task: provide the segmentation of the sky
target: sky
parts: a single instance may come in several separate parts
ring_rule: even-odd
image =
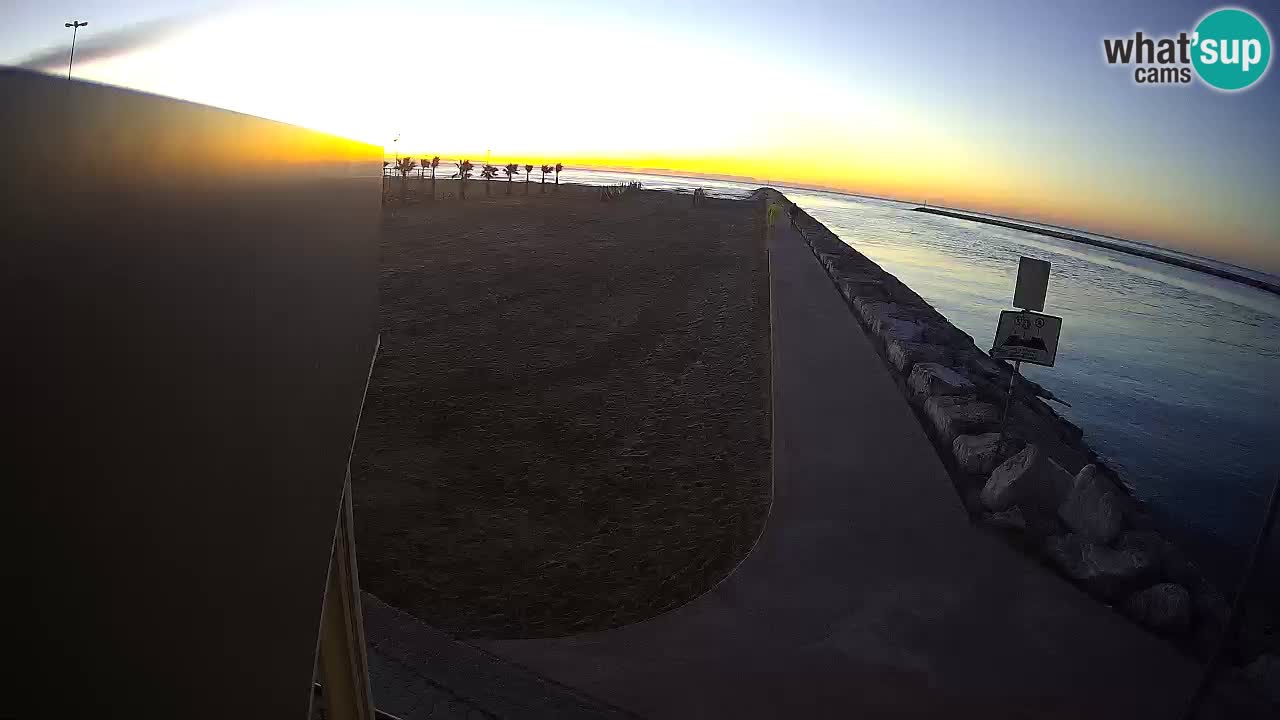
[[[381,145],[387,153],[589,166],[648,168],[739,176],[973,209],[1112,234],[1280,274],[1280,79],[1273,70],[1246,92],[1221,93],[1202,84],[1145,86],[1134,83],[1131,69],[1105,64],[1102,38],[1187,32],[1218,3],[970,1],[824,2],[816,0],[699,2],[562,0],[461,2],[370,0],[360,3],[284,0],[256,2],[193,0],[0,0],[0,62],[65,73],[71,19],[89,20],[78,36],[75,76],[242,111]],[[1275,35],[1280,3],[1236,3],[1255,12]]]

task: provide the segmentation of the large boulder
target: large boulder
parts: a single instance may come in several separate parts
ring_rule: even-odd
[[[1065,447],[1073,447],[1082,454],[1088,454],[1082,444],[1082,431],[1058,415],[1044,402],[1020,390],[1015,392],[1015,397],[1010,409],[1010,420],[1028,428],[1028,432],[1034,432],[1039,436],[1054,438]],[[1092,460],[1085,460],[1071,470],[1075,472]],[[1005,394],[1005,387],[1000,392]]]
[[[1159,533],[1151,530],[1127,530],[1120,534],[1113,546],[1121,550],[1129,550],[1141,553],[1149,557],[1151,562],[1163,575],[1165,571],[1164,560],[1164,548],[1168,544]],[[1179,584],[1186,584],[1175,580],[1170,580]]]
[[[856,266],[846,261],[833,278],[838,281],[845,281],[882,286],[884,281],[884,274],[872,268],[860,266]]]
[[[933,316],[926,313],[922,321],[925,327],[924,337],[927,342],[952,348],[962,347],[971,343],[971,339],[964,333],[956,328],[943,318]],[[958,368],[961,373],[967,375],[967,370],[962,363],[956,363],[953,367]]]
[[[1008,377],[1012,372],[1011,368],[1002,361],[994,359],[975,348],[972,352],[966,353],[964,358],[967,366],[977,373],[997,381],[1002,381],[1007,383]]]
[[[845,300],[851,304],[860,297],[876,300],[883,300],[886,295],[881,285],[869,276],[860,275],[855,277],[847,277],[842,275],[836,278],[836,284]]]
[[[873,267],[865,257],[855,251],[851,250],[849,255],[844,256],[834,261],[828,269],[832,277],[836,279],[846,277],[862,276],[879,284],[883,283],[883,273],[877,268]]]
[[[890,303],[874,297],[865,297],[859,296],[853,302],[853,307],[855,314],[864,325],[870,328],[874,319],[882,315],[887,315]]]
[[[1159,577],[1155,559],[1149,554],[1131,549],[1115,549],[1102,545],[1084,542],[1082,556],[1087,573],[1081,581],[1087,588],[1104,598],[1117,599],[1133,589],[1151,582]]]
[[[919,342],[925,339],[926,325],[909,309],[894,303],[881,303],[874,305],[867,303],[861,316],[863,321],[871,333],[887,343],[893,340]]]
[[[988,526],[1003,530],[1022,532],[1027,532],[1028,528],[1027,522],[1019,506],[1013,506],[1006,510],[995,512],[988,512],[983,514],[983,520]]]
[[[1158,632],[1175,634],[1185,632],[1190,625],[1192,614],[1192,605],[1189,592],[1182,586],[1174,583],[1160,583],[1130,595],[1125,601],[1123,607],[1126,614],[1139,623]]]
[[[843,258],[848,257],[851,251],[842,252],[837,248],[827,248],[819,252],[818,257],[821,264],[830,272]]]
[[[951,445],[958,435],[981,433],[996,429],[999,419],[999,409],[990,404],[966,397],[941,395],[930,397],[924,402],[924,414],[944,445]]]
[[[919,309],[911,308],[892,302],[885,302],[875,297],[865,297],[859,296],[852,302],[855,314],[872,334],[887,342],[895,339],[900,341],[917,342],[925,340],[928,324]]]
[[[886,288],[894,302],[909,307],[925,309],[930,307],[928,303],[917,293],[896,277],[890,275],[886,280]]]
[[[1124,527],[1124,514],[1120,491],[1095,464],[1088,464],[1073,479],[1070,490],[1058,509],[1058,514],[1069,528],[1096,543],[1109,544],[1117,538]]]
[[[956,437],[952,444],[952,453],[958,467],[964,472],[979,475],[988,475],[1004,460],[998,431],[974,435],[961,435]],[[1012,443],[1007,437],[1004,444],[1006,448]]]
[[[1044,484],[1047,493],[1045,497],[1046,505],[1040,506],[1051,515],[1057,515],[1056,511],[1070,490],[1074,476],[1064,468],[1054,458],[1050,457],[1046,466]]]
[[[1203,577],[1199,569],[1178,546],[1166,540],[1162,542],[1160,547],[1161,555],[1162,573],[1168,580],[1188,587],[1192,586]]]
[[[1148,555],[1131,550],[1120,550],[1093,543],[1075,533],[1051,537],[1046,540],[1045,551],[1050,561],[1067,577],[1082,586],[1092,594],[1108,601],[1118,599],[1149,583],[1155,575],[1153,563]]]
[[[877,318],[872,328],[873,333],[883,342],[887,343],[895,340],[917,342],[924,340],[926,336],[927,326],[923,323],[917,320],[895,316]]]
[[[838,278],[844,271],[858,267],[860,258],[855,256],[845,255],[827,255],[827,260],[824,264],[824,268],[833,279]]]
[[[997,395],[1002,398],[1007,394],[1012,369],[1002,361],[992,359],[985,353],[974,347],[957,355],[957,363],[963,365],[966,372],[985,395]],[[1015,395],[1019,398],[1041,397],[1047,399],[1058,399],[1052,392],[1019,374]],[[1056,422],[1062,426],[1062,435],[1071,437],[1077,442],[1083,437],[1083,431],[1054,413],[1047,405],[1028,403],[1027,406],[1032,412],[1050,414]],[[965,344],[972,344],[972,339],[965,336],[970,342]]]
[[[992,471],[983,489],[981,498],[984,506],[992,510],[1003,510],[1014,504],[1051,514],[1058,507],[1072,477],[1051,459],[1036,444],[1029,444],[1018,453],[1004,461]]]
[[[1272,654],[1265,654],[1260,656],[1246,667],[1244,673],[1247,678],[1253,683],[1254,687],[1276,705],[1280,707],[1280,656]]]
[[[1200,624],[1220,631],[1226,624],[1229,613],[1229,605],[1220,591],[1204,577],[1200,575],[1191,579],[1186,585],[1191,595],[1192,603],[1197,620]]]
[[[1055,513],[1046,511],[1042,509],[1028,507],[1023,510],[1023,516],[1026,522],[1026,533],[1042,540],[1054,536],[1062,535],[1067,532]]]
[[[833,257],[836,262],[841,262],[843,258],[847,258],[852,257],[861,259],[865,262],[867,262],[863,256],[842,240],[837,237],[823,233],[819,233],[815,238],[815,241],[823,252]]]
[[[981,499],[983,506],[995,512],[1005,510],[1035,495],[1037,491],[1033,485],[1038,482],[1046,459],[1035,444],[1029,444],[1016,454],[1003,462],[992,471],[982,490]]]
[[[893,339],[886,343],[886,354],[890,363],[899,373],[908,374],[916,363],[937,363],[946,366],[951,360],[951,353],[946,347],[929,343]]]
[[[974,386],[962,375],[954,370],[936,363],[918,363],[913,368],[907,382],[909,388],[919,396],[952,395],[958,396],[962,395],[969,396],[974,395]]]

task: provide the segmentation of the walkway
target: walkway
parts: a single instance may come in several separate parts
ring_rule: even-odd
[[[632,720],[632,715],[461,642],[366,593],[362,599],[367,640],[371,691],[376,708],[401,720],[486,720],[499,717],[526,720]]]
[[[1163,644],[968,523],[944,468],[860,327],[802,241],[782,220],[770,244],[775,498],[770,519],[758,546],[727,581],[687,605],[651,620],[606,632],[549,640],[492,641],[484,647],[556,680],[650,718],[982,717],[1075,718],[1175,717],[1196,677],[1195,668]]]

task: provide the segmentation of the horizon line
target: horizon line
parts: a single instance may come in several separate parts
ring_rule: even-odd
[[[1251,273],[1256,273],[1280,281],[1280,274],[1238,264],[1227,260],[1195,254],[1190,252],[1153,243],[1095,231],[1086,228],[1055,224],[1032,218],[1004,215],[987,211],[917,200],[905,200],[900,198],[875,195],[827,186],[776,182],[751,176],[746,176],[688,171],[678,171],[665,168],[640,168],[631,166],[591,165],[570,166],[566,165],[566,169],[602,170],[629,173],[648,173],[666,176],[720,180],[736,182],[763,183],[763,187],[776,187],[807,191],[825,192],[839,195],[905,204],[915,204],[942,209],[984,215],[995,218],[1042,225],[1049,228],[1093,235],[1117,241],[1131,243],[1161,251],[1175,253],[1194,259],[1218,263]]]

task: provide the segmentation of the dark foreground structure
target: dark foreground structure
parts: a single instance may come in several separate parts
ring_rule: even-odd
[[[380,149],[230,112],[60,78],[0,70],[0,220],[5,242],[0,284],[5,333],[6,416],[14,425],[5,459],[8,519],[18,567],[6,562],[5,588],[21,602],[8,619],[20,634],[7,640],[10,668],[0,706],[2,717],[302,718],[308,713],[315,679],[322,680],[334,717],[371,717],[350,532],[348,461],[376,343],[376,244]]]

